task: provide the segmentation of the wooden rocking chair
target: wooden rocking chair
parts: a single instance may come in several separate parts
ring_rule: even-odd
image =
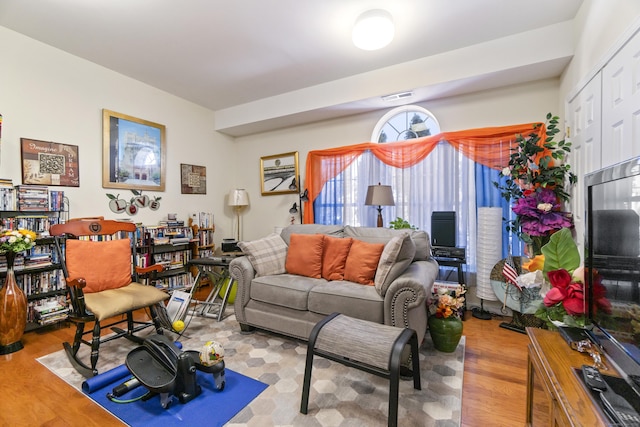
[[[134,223],[105,220],[99,217],[74,220],[61,224],[51,226],[50,234],[55,237],[55,244],[66,280],[70,309],[69,321],[76,325],[73,345],[65,342],[63,346],[71,363],[78,372],[87,378],[96,375],[100,344],[117,338],[124,337],[141,344],[143,340],[133,334],[154,325],[158,334],[163,334],[162,323],[159,316],[160,311],[164,309],[162,301],[168,298],[167,294],[151,285],[139,283],[137,279],[154,274],[162,270],[161,266],[156,265],[143,269],[131,267],[136,254],[136,227]],[[153,322],[134,321],[133,311],[148,307]],[[78,353],[82,343],[91,346],[90,365],[80,360]],[[102,328],[111,328],[115,333],[101,338]],[[85,332],[85,325],[94,321],[93,330]],[[127,325],[126,331],[114,326],[126,321]],[[85,340],[83,335],[92,333],[91,341]]]

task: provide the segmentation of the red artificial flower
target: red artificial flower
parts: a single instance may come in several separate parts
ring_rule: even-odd
[[[548,272],[548,277],[552,287],[545,296],[543,302],[545,306],[549,307],[557,304],[561,302],[569,315],[584,315],[584,286],[578,282],[572,282],[571,275],[565,268]]]

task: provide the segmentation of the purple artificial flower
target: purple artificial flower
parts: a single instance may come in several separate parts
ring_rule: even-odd
[[[532,236],[546,236],[564,227],[571,227],[572,223],[570,214],[565,212],[561,212],[556,194],[550,189],[543,188],[536,191],[517,200],[513,208],[513,212],[519,216],[519,220],[522,232]]]

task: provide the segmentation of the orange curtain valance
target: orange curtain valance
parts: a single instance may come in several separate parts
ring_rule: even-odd
[[[381,144],[375,143],[365,143],[309,152],[306,161],[306,186],[309,198],[304,210],[304,223],[314,223],[314,211],[308,207],[317,197],[325,184],[343,171],[365,151],[369,151],[385,164],[399,168],[406,168],[412,166],[426,158],[441,141],[448,143],[474,161],[494,169],[501,169],[508,165],[509,157],[517,135],[537,134],[542,145],[546,138],[546,127],[542,122],[500,127],[491,127],[452,132],[444,132],[439,134],[406,141]]]

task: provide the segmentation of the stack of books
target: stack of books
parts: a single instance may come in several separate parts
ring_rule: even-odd
[[[33,185],[16,185],[17,207],[19,211],[48,211],[49,207],[49,194],[47,186]]]
[[[16,209],[16,205],[15,190],[11,179],[6,179],[0,178],[0,211],[13,211]]]
[[[194,222],[201,228],[212,228],[214,225],[214,217],[213,213],[207,212],[200,212],[191,216],[194,217]]]
[[[48,304],[35,306],[33,307],[34,313],[34,319],[37,323],[41,325],[45,325],[59,322],[67,318],[69,310],[67,307],[59,303],[55,305]]]
[[[49,210],[53,212],[59,212],[64,210],[64,191],[52,190],[49,193]]]

